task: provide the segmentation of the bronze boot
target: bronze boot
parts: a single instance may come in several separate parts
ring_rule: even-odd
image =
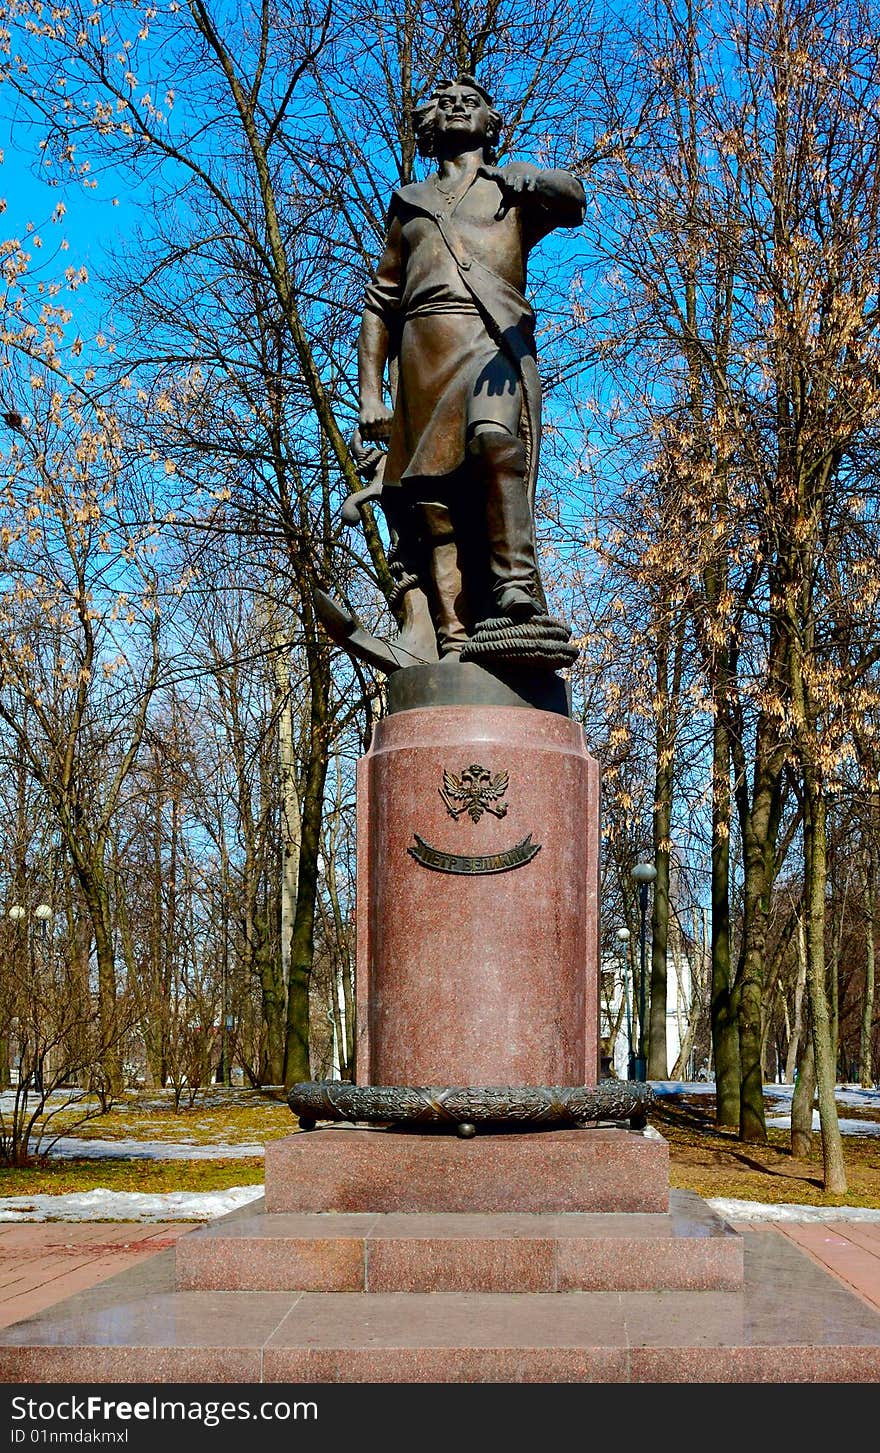
[[[460,654],[468,639],[468,631],[464,620],[465,608],[465,592],[457,543],[452,531],[448,509],[440,505],[422,504],[422,512],[428,535],[428,599],[437,639],[437,648],[440,658]]]
[[[478,434],[469,445],[469,454],[476,464],[485,484],[485,509],[488,540],[490,579],[497,613],[517,621],[528,620],[542,610],[542,596],[539,581],[531,510],[527,492],[525,446],[521,440],[501,431]]]

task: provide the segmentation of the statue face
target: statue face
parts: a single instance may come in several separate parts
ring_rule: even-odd
[[[436,100],[435,133],[438,137],[445,136],[466,142],[485,142],[490,126],[489,108],[477,92],[468,86],[453,83],[440,92]]]

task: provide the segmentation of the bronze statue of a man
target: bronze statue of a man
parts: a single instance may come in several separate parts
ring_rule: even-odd
[[[485,90],[469,75],[442,82],[415,117],[420,152],[437,162],[428,179],[401,187],[392,196],[386,247],[367,291],[358,348],[361,439],[388,443],[380,494],[393,536],[398,572],[425,595],[438,655],[550,667],[568,663],[576,653],[565,629],[547,616],[535,548],[534,499],[540,437],[540,386],[535,359],[535,315],[525,296],[527,258],[532,248],[555,227],[576,227],[584,218],[583,186],[571,173],[520,163],[494,165],[501,120]],[[424,658],[425,633],[412,626],[407,643]],[[383,377],[389,362],[393,385],[393,408],[383,402]]]

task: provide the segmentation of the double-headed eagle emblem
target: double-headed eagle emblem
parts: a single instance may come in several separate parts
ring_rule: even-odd
[[[500,819],[506,815],[508,808],[506,803],[500,800],[508,788],[509,774],[502,771],[493,777],[489,770],[478,764],[471,764],[458,775],[443,769],[443,785],[439,790],[442,799],[450,815],[457,820],[466,812],[475,824],[479,821],[485,811]]]

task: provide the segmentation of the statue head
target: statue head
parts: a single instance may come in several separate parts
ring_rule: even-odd
[[[495,148],[503,125],[500,113],[495,109],[489,95],[473,76],[463,73],[454,79],[440,80],[428,101],[415,109],[414,116],[417,143],[420,156],[436,157],[438,153],[438,133],[450,142],[460,141],[463,148],[475,139],[482,139],[484,159],[489,164],[496,160]]]

